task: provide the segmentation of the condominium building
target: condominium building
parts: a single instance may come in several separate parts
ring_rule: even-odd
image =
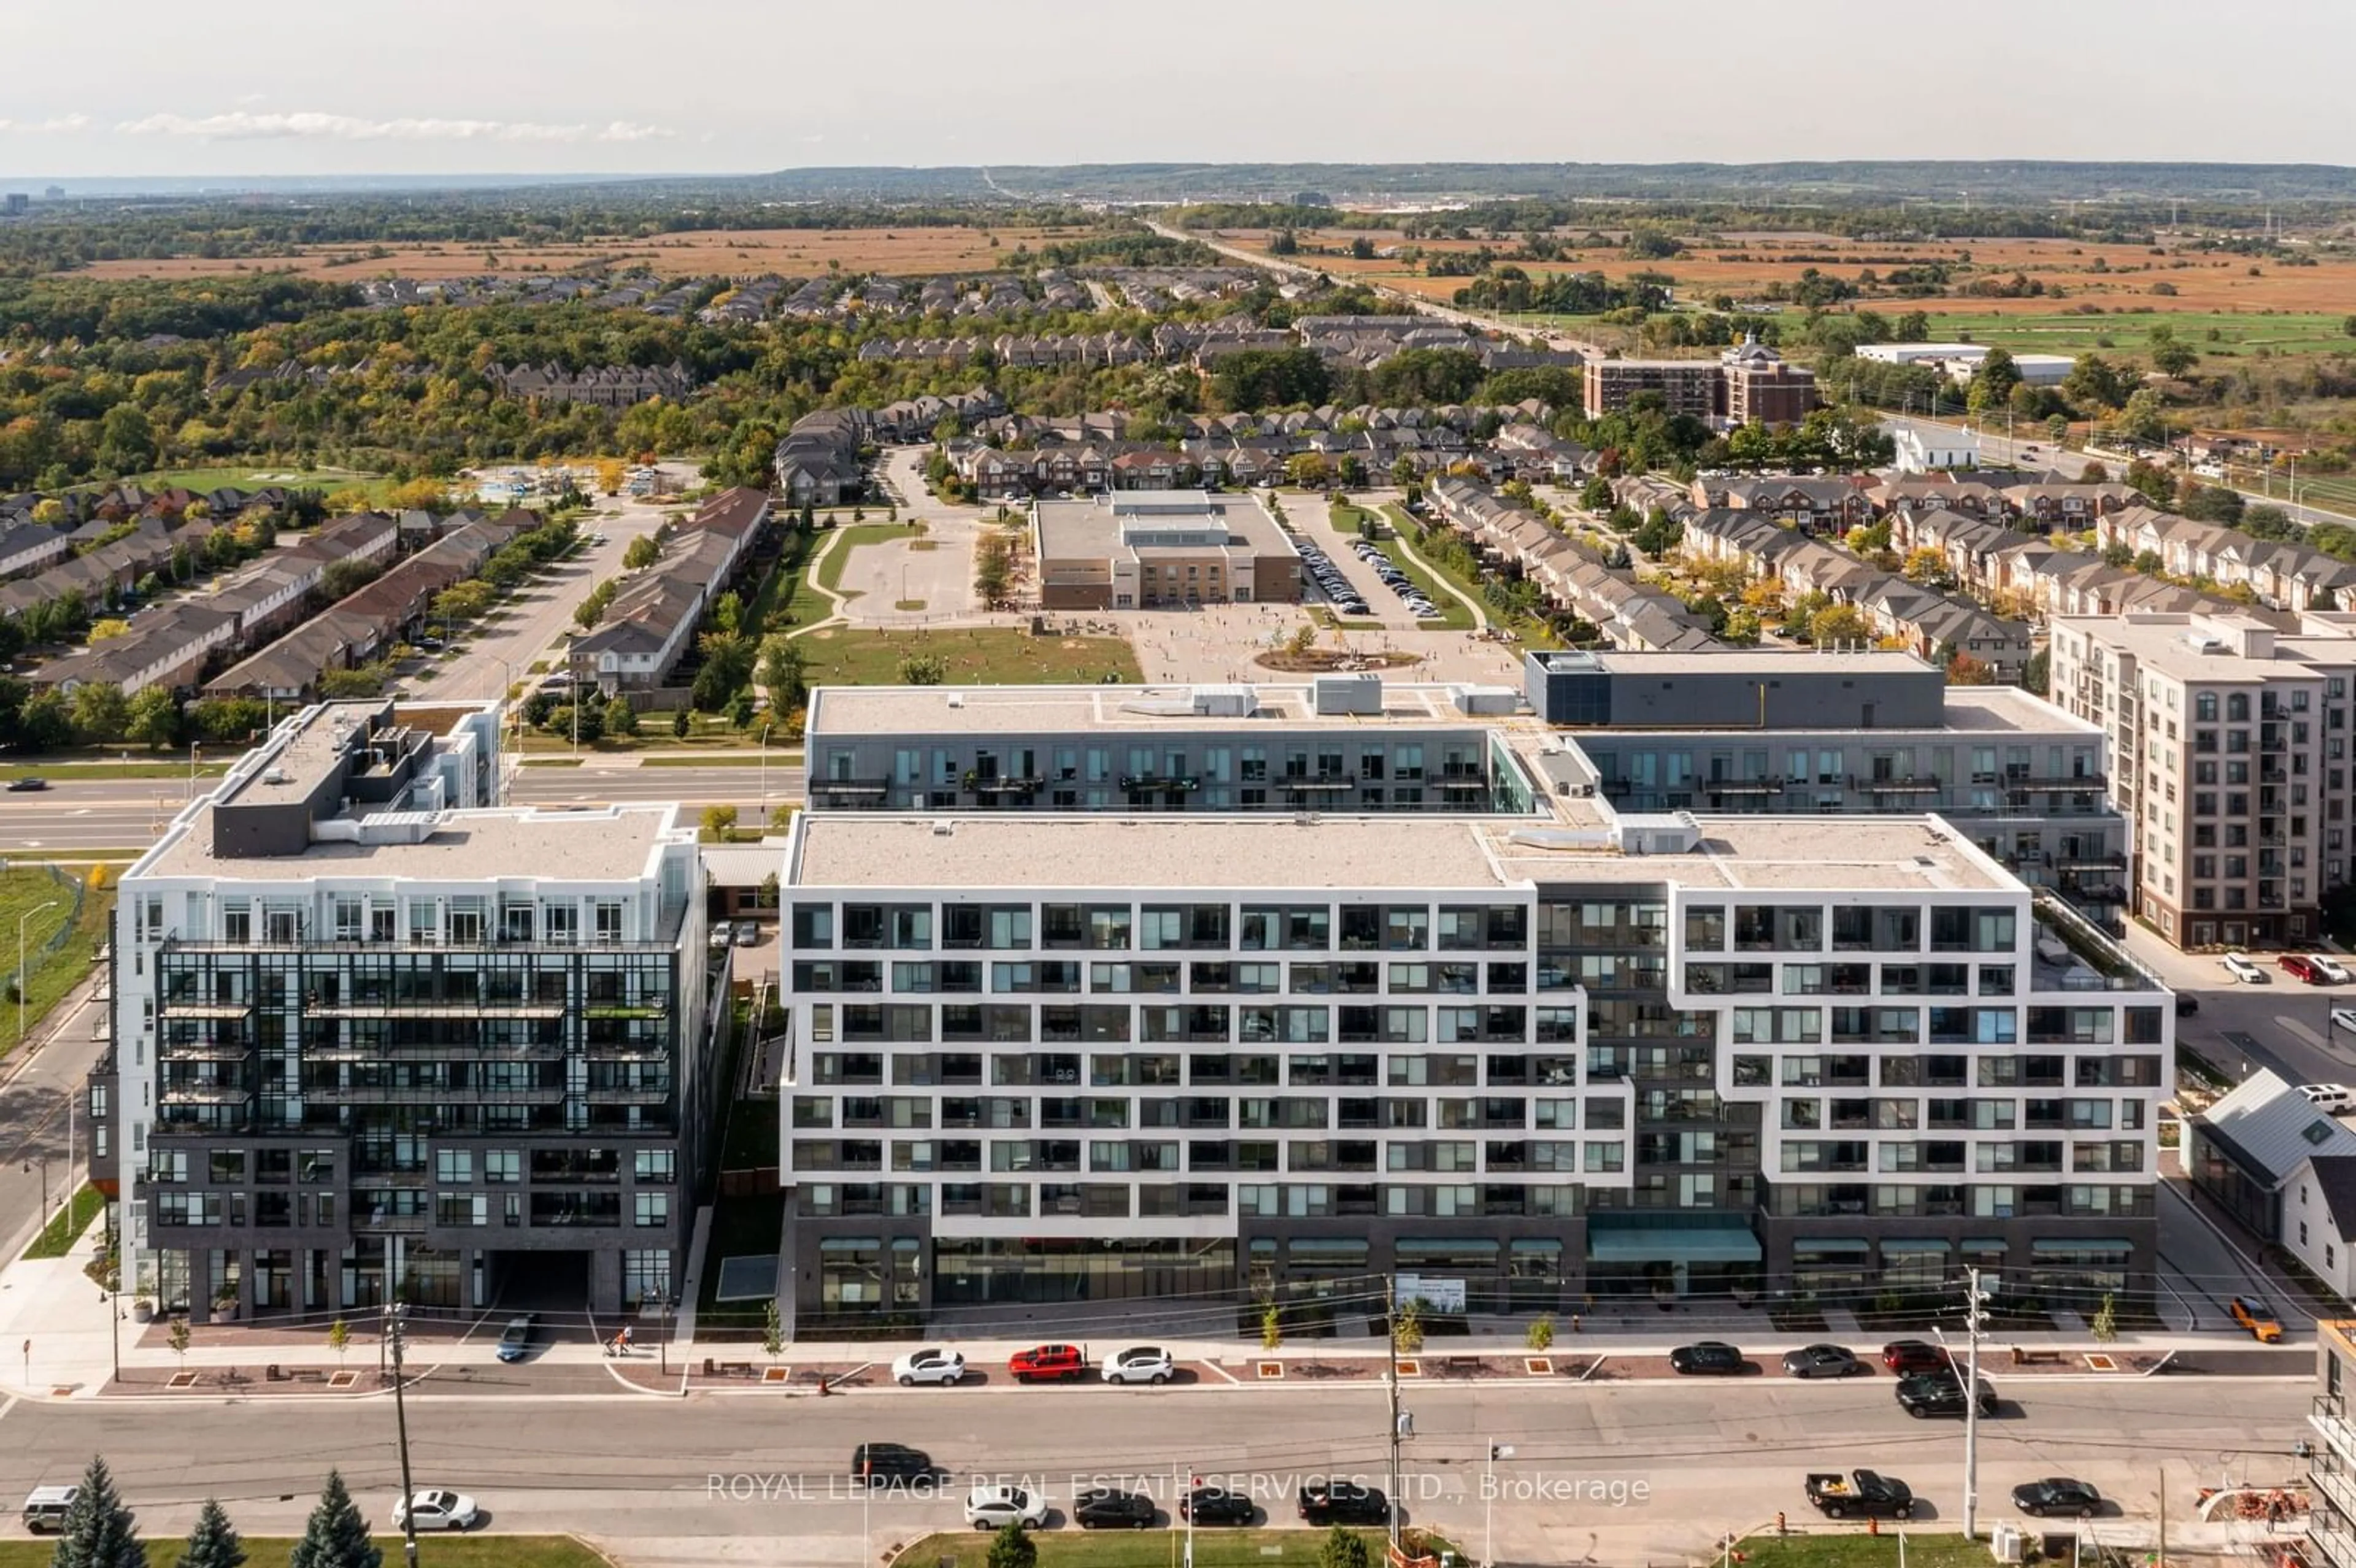
[[[2356,1568],[2356,1415],[2351,1415],[2351,1403],[2356,1401],[2356,1322],[2320,1319],[2316,1323],[2317,1383],[2308,1421],[2319,1438],[2302,1445],[2308,1458],[2308,1511],[2305,1539],[2297,1543],[2297,1560],[2315,1568]]]
[[[1462,1281],[1474,1310],[1558,1308],[1588,1293],[1759,1290],[1831,1301],[1886,1291],[1934,1294],[1966,1263],[2048,1295],[2142,1288],[2154,1264],[2155,1112],[2172,1082],[2169,995],[2062,905],[2039,895],[1941,817],[1622,813],[1578,734],[1488,712],[1480,690],[1378,685],[1374,701],[1312,688],[819,690],[809,709],[812,798],[785,846],[781,896],[790,1029],[780,1108],[788,1212],[786,1270],[805,1315],[1203,1293],[1342,1291],[1386,1271]]]
[[[709,1149],[713,1082],[701,876],[693,832],[671,804],[549,811],[498,805],[498,704],[412,711],[383,700],[323,704],[292,716],[181,816],[121,880],[112,945],[113,1051],[91,1082],[93,1178],[121,1203],[124,1281],[166,1309],[245,1316],[334,1311],[398,1301],[459,1308],[505,1304],[618,1309],[680,1285],[695,1188]]]
[[[1081,499],[1035,501],[1032,515],[1043,607],[1053,611],[1173,607],[1231,603],[1298,603],[1301,596],[1301,558],[1269,512],[1253,496],[1166,489],[1107,492]]]
[[[1590,419],[1624,411],[1638,393],[1657,393],[1670,414],[1684,414],[1707,422],[1719,413],[1720,366],[1714,360],[1589,359],[1584,366],[1584,410]]]
[[[1694,811],[1773,815],[1939,815],[2031,888],[2053,889],[2104,929],[2117,928],[2126,908],[2126,824],[2107,800],[2105,731],[2016,687],[1950,687],[1944,670],[1909,653],[1884,651],[1795,657],[1788,653],[1724,650],[1706,655],[1609,651],[1533,652],[1526,656],[1527,693],[1542,720],[1577,729],[1577,743],[1599,771],[1601,792],[1622,812]]]
[[[1785,361],[1775,350],[1759,343],[1751,334],[1740,345],[1720,354],[1721,387],[1719,412],[1731,427],[1751,423],[1780,425],[1799,423],[1819,405],[1815,372]]]
[[[2145,613],[2054,620],[2051,632],[2050,688],[2057,703],[2110,732],[2115,802],[2127,816],[2134,835],[2133,911],[2168,940],[2186,948],[2272,946],[2321,933],[2321,901],[2351,876],[2348,809],[2351,677],[2356,675],[2356,614],[2308,612],[2288,631],[2254,616]]]

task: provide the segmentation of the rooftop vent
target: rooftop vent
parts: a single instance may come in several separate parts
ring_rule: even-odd
[[[937,819],[931,825],[931,831],[934,836],[942,837],[953,836],[955,829],[953,821],[946,819]]]
[[[951,692],[947,695],[947,705],[952,709],[962,709],[965,705],[964,694],[958,692]]]
[[[274,785],[289,783],[289,776],[282,770],[273,766],[264,771],[262,776],[262,783]]]

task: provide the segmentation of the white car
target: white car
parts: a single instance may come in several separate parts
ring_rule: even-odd
[[[1174,1363],[1168,1351],[1155,1347],[1134,1347],[1108,1356],[1102,1365],[1102,1378],[1108,1383],[1147,1383],[1157,1386],[1166,1383],[1174,1375]]]
[[[2356,1109],[2356,1090],[2342,1084],[2301,1084],[2299,1091],[2316,1109],[2334,1115]]]
[[[723,921],[715,923],[711,929],[708,939],[708,949],[715,953],[723,951],[732,946],[733,928],[731,923]]]
[[[966,1501],[965,1513],[969,1525],[978,1530],[995,1531],[1017,1520],[1027,1529],[1044,1528],[1047,1514],[1047,1502],[1043,1495],[1017,1486],[984,1484],[973,1487]]]
[[[420,1531],[434,1529],[463,1531],[472,1528],[480,1520],[477,1502],[469,1496],[444,1489],[419,1489],[407,1502],[397,1502],[392,1512],[392,1525],[396,1530],[404,1528],[413,1516],[415,1527]]]
[[[2356,1008],[2332,1008],[2329,1014],[2329,1022],[2334,1031],[2343,1031],[2356,1037]]]
[[[2244,984],[2263,984],[2265,977],[2264,970],[2246,955],[2239,953],[2229,953],[2222,957],[2222,965],[2233,979]]]
[[[908,1387],[920,1383],[953,1385],[961,1381],[966,1371],[966,1362],[961,1353],[941,1348],[924,1348],[901,1355],[892,1364],[892,1376],[900,1386]]]
[[[2309,963],[2324,983],[2334,984],[2347,984],[2351,978],[2351,971],[2331,956],[2321,954],[2308,955]]]

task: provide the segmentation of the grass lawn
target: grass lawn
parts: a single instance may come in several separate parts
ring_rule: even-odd
[[[1896,1568],[1899,1552],[1895,1528],[1885,1525],[1881,1536],[1850,1533],[1787,1536],[1754,1535],[1740,1543],[1751,1568]],[[1987,1545],[1958,1535],[1908,1531],[1905,1548],[1908,1568],[1983,1568],[1989,1561]]]
[[[248,490],[276,484],[291,489],[316,489],[327,493],[352,487],[366,491],[372,502],[399,482],[369,472],[332,467],[305,470],[291,467],[249,464],[177,469],[135,476],[135,482],[145,486],[160,487],[182,486],[198,492],[230,486]]]
[[[31,1259],[52,1259],[65,1256],[104,1207],[104,1195],[87,1182],[77,1189],[70,1205],[52,1215],[23,1255]]]
[[[638,766],[650,768],[660,767],[706,768],[711,767],[757,767],[764,760],[756,749],[752,752],[734,752],[704,755],[650,755],[642,759]],[[782,746],[773,746],[768,752],[768,764],[781,766],[799,763],[803,754],[798,745],[789,750]],[[758,731],[754,732],[756,742]]]
[[[167,760],[144,762],[98,761],[101,756],[121,757],[122,748],[111,748],[99,752],[53,753],[42,760],[0,765],[0,782],[37,775],[57,783],[78,780],[177,779],[185,782],[190,774],[186,756],[177,763]],[[196,771],[199,777],[217,777],[227,773],[227,763],[209,763],[199,761]]]
[[[853,525],[839,528],[840,539],[818,567],[818,577],[821,586],[831,591],[839,590],[841,576],[851,552],[860,547],[915,536],[918,530],[911,524],[885,522]]]
[[[435,1568],[612,1568],[610,1559],[572,1537],[423,1534],[420,1540],[419,1563]],[[49,1541],[0,1541],[0,1568],[48,1568],[56,1547]],[[248,1568],[286,1568],[295,1539],[243,1537]],[[402,1540],[394,1533],[375,1537],[387,1563],[400,1563],[402,1558]],[[161,1563],[173,1557],[178,1542],[148,1541],[150,1561]]]
[[[994,684],[1096,683],[1110,673],[1133,685],[1143,678],[1132,647],[1124,637],[1035,637],[1014,628],[981,627],[924,631],[873,631],[825,628],[796,640],[808,657],[808,679],[811,685],[897,685],[901,659],[916,655],[937,655],[947,664],[945,682],[951,685]]]
[[[0,972],[15,975],[14,933],[23,919],[28,967],[26,1016],[28,1028],[37,1031],[45,1016],[89,971],[91,955],[105,934],[115,895],[111,875],[102,887],[83,886],[80,915],[71,934],[54,951],[44,951],[45,944],[61,931],[73,916],[75,888],[70,876],[60,881],[38,866],[16,866],[0,873],[0,934],[7,948],[0,956]],[[12,1003],[0,1010],[0,1056],[18,1044],[17,1008]],[[39,906],[54,901],[54,907],[41,910]]]
[[[1067,1528],[1032,1533],[1041,1568],[1176,1568],[1183,1559],[1185,1533],[1183,1528],[1098,1532]],[[1248,1568],[1266,1563],[1315,1564],[1328,1531],[1314,1529],[1248,1530],[1203,1528],[1194,1532],[1195,1568]],[[919,1540],[903,1554],[903,1560],[926,1565],[955,1563],[955,1568],[986,1568],[992,1535],[978,1531],[942,1532]],[[1383,1561],[1384,1542],[1379,1531],[1360,1531],[1375,1563]]]

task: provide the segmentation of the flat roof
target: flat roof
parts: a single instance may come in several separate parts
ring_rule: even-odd
[[[1569,671],[1591,668],[1607,673],[1633,676],[1702,674],[1741,677],[1763,674],[1778,677],[1812,670],[1829,675],[1930,673],[1934,667],[1912,653],[1889,649],[1836,653],[1726,649],[1702,652],[1662,652],[1614,649],[1542,651],[1537,656],[1549,670]]]
[[[2139,667],[2186,682],[2262,684],[2275,679],[2321,678],[2326,671],[2356,665],[2356,637],[2276,633],[2273,657],[2244,656],[2228,641],[2206,652],[2186,639],[2198,631],[2193,622],[2215,618],[2176,615],[2060,617],[2055,624],[2086,633],[2096,644],[2132,655]]]
[[[1160,889],[1404,889],[1438,892],[1533,883],[1658,884],[1730,891],[1859,892],[1999,891],[2020,885],[1931,817],[1697,817],[1701,840],[1689,853],[1635,855],[1613,848],[1590,806],[1552,818],[1423,818],[1401,816],[1142,816],[804,813],[790,886],[819,888],[1105,888],[1150,898]]]
[[[144,878],[209,878],[259,882],[297,882],[323,877],[380,877],[460,882],[511,878],[548,878],[584,881],[628,881],[648,875],[659,848],[666,842],[684,842],[690,830],[677,827],[679,807],[673,803],[646,803],[583,809],[504,807],[408,815],[434,819],[426,837],[416,842],[363,843],[335,839],[314,841],[298,856],[215,856],[209,802],[199,802],[129,874]]]
[[[956,733],[1003,734],[1011,740],[1031,735],[1073,733],[1118,734],[1186,729],[1215,730],[1242,741],[1257,731],[1406,726],[1488,731],[1495,719],[1465,713],[1455,706],[1452,687],[1440,684],[1384,682],[1381,714],[1318,714],[1308,684],[1114,686],[904,687],[827,686],[813,690],[808,706],[806,741],[865,736]],[[1248,689],[1258,707],[1251,716],[1194,710],[1196,693],[1230,693]]]
[[[294,723],[241,757],[236,774],[217,794],[216,801],[245,805],[285,804],[306,800],[339,764],[351,740],[392,705],[380,699],[322,703],[303,711]]]
[[[1245,496],[1201,491],[1114,491],[1070,500],[1042,500],[1033,503],[1041,558],[1045,560],[1105,559],[1126,552],[1187,553],[1220,549],[1237,549],[1254,556],[1293,556],[1296,552],[1288,538],[1257,499]],[[1181,539],[1207,533],[1225,536],[1226,543],[1156,542],[1156,534]]]

